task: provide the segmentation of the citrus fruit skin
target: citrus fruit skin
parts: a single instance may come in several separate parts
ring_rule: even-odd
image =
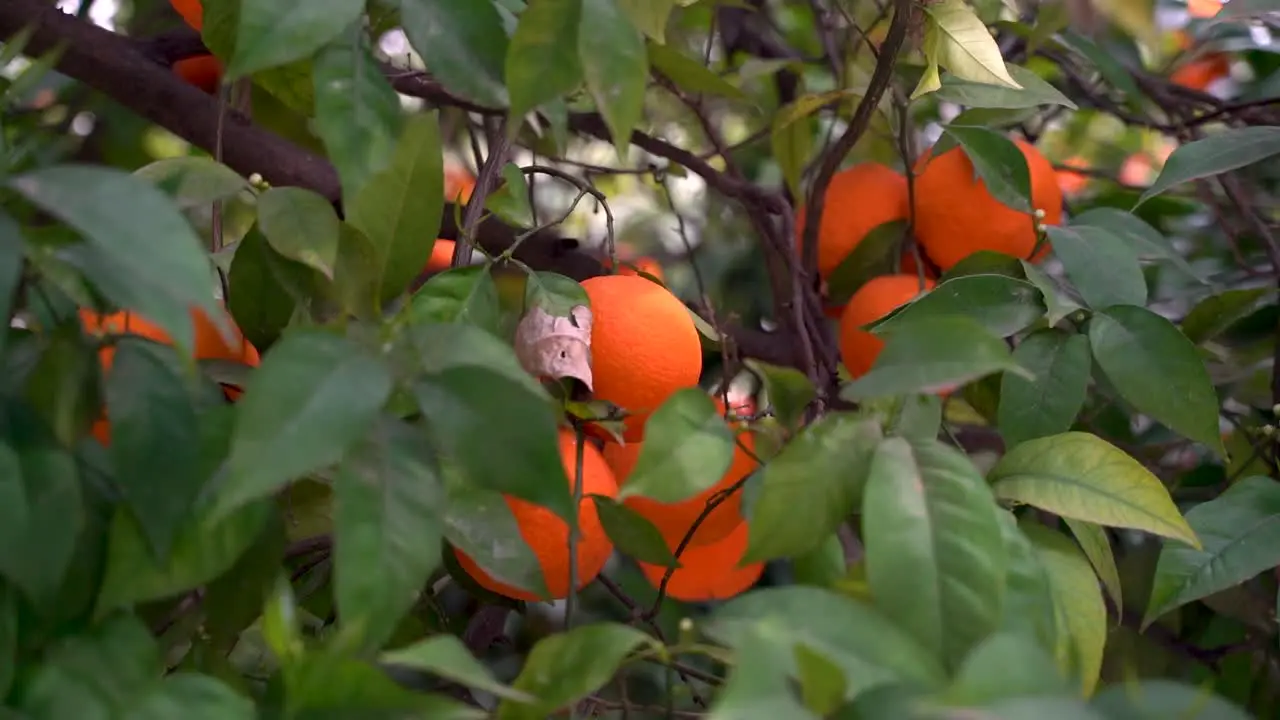
[[[187,82],[210,94],[216,92],[222,76],[222,64],[216,57],[210,54],[205,54],[176,61],[173,66],[173,71]]]
[[[202,3],[198,0],[170,0],[172,6],[189,26],[198,31],[202,29],[203,13]]]
[[[427,272],[441,272],[450,269],[453,255],[455,250],[455,241],[442,238],[437,238],[434,243],[431,254],[424,269]]]
[[[1170,81],[1180,86],[1199,91],[1206,91],[1215,81],[1230,76],[1230,61],[1227,56],[1219,53],[1211,53],[1179,66],[1170,76]]]
[[[584,439],[583,456],[583,498],[578,510],[580,532],[577,548],[577,589],[581,589],[597,577],[613,553],[613,545],[602,527],[594,503],[589,496],[593,494],[616,497],[618,488],[613,473],[598,450]],[[569,527],[563,520],[547,509],[517,498],[503,496],[516,520],[522,538],[534,554],[542,570],[547,588],[553,599],[563,599],[569,595]],[[455,556],[462,569],[482,587],[505,597],[532,602],[544,600],[535,594],[504,583],[491,576],[471,558],[455,547]],[[574,432],[562,428],[557,438],[564,469],[572,489],[576,467],[576,440]]]
[[[857,378],[868,373],[884,346],[885,341],[862,327],[883,317],[922,294],[920,280],[916,275],[900,275],[877,276],[866,283],[854,293],[841,318],[839,341],[842,360],[853,378]],[[932,281],[925,279],[923,289],[930,290],[935,286]]]
[[[1023,259],[1042,260],[1050,250],[1047,241],[1034,258],[1030,257],[1036,245],[1037,234],[1033,217],[1005,205],[991,195],[982,180],[977,177],[972,163],[962,148],[955,147],[936,156],[928,151],[916,165],[914,226],[916,235],[929,258],[945,272],[971,254],[983,250],[995,251]],[[1021,150],[1030,171],[1032,207],[1044,212],[1043,225],[1057,225],[1062,219],[1062,194],[1054,167],[1035,147],[1018,138],[1013,143]]]
[[[625,421],[624,439],[629,443],[643,440],[645,418],[679,389],[697,386],[702,370],[702,351],[699,335],[687,308],[667,289],[642,277],[627,275],[610,275],[590,278],[581,283],[589,298],[593,315],[591,346],[594,397],[618,405],[630,414]]]
[[[756,469],[756,464],[751,454],[743,450],[743,446],[754,454],[754,438],[750,432],[745,432],[737,437],[742,446],[735,446],[730,466],[721,479],[709,488],[686,500],[674,503],[663,503],[649,498],[628,497],[622,503],[655,525],[671,548],[677,547],[689,530],[701,515],[710,499],[718,493],[729,488]],[[722,539],[743,521],[741,513],[741,488],[714,508],[700,524],[690,540],[689,547],[706,545]],[[621,487],[625,487],[639,455],[643,443],[628,443],[624,445],[609,443],[604,446],[604,455]]]
[[[697,547],[687,547],[678,559],[682,566],[673,571],[666,587],[666,595],[677,600],[689,602],[729,599],[748,590],[757,582],[763,573],[764,563],[759,562],[737,567],[748,547],[749,527],[746,522],[740,522],[724,537],[717,542]],[[666,567],[639,562],[639,566],[644,576],[654,588],[659,588],[667,571]]]
[[[824,279],[829,278],[844,260],[870,232],[880,225],[895,220],[905,220],[909,215],[908,187],[906,177],[889,167],[875,162],[864,162],[837,173],[832,178],[825,195],[824,206],[818,234],[818,273]],[[802,240],[805,228],[805,213],[803,205],[796,216],[796,252],[802,252]]]

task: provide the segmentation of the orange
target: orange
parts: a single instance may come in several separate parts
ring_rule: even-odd
[[[691,602],[728,599],[746,591],[757,583],[764,570],[764,562],[751,563],[743,567],[737,567],[748,549],[749,527],[746,522],[740,522],[722,540],[698,547],[687,547],[678,559],[682,566],[673,571],[666,587],[666,595],[681,601]],[[655,588],[659,588],[668,568],[639,562],[639,566],[645,577]]]
[[[475,178],[462,166],[456,163],[446,162],[444,170],[444,197],[446,201],[466,203],[470,198],[475,186]]]
[[[834,174],[826,192],[824,208],[818,235],[818,273],[824,279],[829,278],[842,262],[873,229],[887,222],[907,219],[909,209],[907,180],[902,174],[880,163],[865,162]],[[805,223],[804,206],[800,207],[796,220],[796,252],[801,252]]]
[[[1188,0],[1187,7],[1190,17],[1202,19],[1215,17],[1222,9],[1222,0]]]
[[[593,501],[587,496],[594,494],[615,497],[618,491],[615,477],[602,455],[593,445],[584,441],[583,454],[583,498],[578,509],[580,533],[577,548],[577,589],[581,589],[597,577],[613,552],[613,546],[600,521]],[[517,498],[503,496],[517,522],[521,536],[536,557],[544,576],[547,589],[555,600],[569,596],[569,527],[563,520],[547,509]],[[534,594],[506,584],[494,578],[463,552],[454,547],[455,556],[463,570],[481,586],[506,597],[533,602],[543,600]],[[571,488],[576,474],[576,440],[574,431],[561,428],[558,439],[562,462]],[[566,482],[564,476],[547,480]]]
[[[441,272],[450,269],[453,255],[455,248],[455,242],[451,240],[441,238],[437,238],[434,243],[430,257],[424,269],[425,272]]]
[[[590,300],[593,317],[591,347],[594,397],[621,407],[631,415],[625,421],[624,439],[629,443],[643,440],[643,420],[679,389],[697,386],[702,370],[702,351],[700,338],[689,311],[679,299],[664,287],[639,276],[609,275],[590,278],[580,283]]]
[[[189,26],[198,31],[202,29],[203,12],[202,3],[198,0],[170,0],[173,7],[182,17]]]
[[[1062,192],[1066,195],[1073,195],[1080,192],[1090,182],[1090,177],[1086,174],[1068,169],[1058,169],[1056,173],[1057,181]],[[1069,168],[1087,169],[1089,163],[1079,156],[1075,156],[1062,163]]]
[[[1149,157],[1142,153],[1135,153],[1126,158],[1119,171],[1118,180],[1123,184],[1131,186],[1145,186],[1150,184],[1156,176],[1156,171]]]
[[[634,258],[624,258],[620,253],[617,273],[621,275],[640,276],[639,271],[646,273],[665,283],[665,276],[661,264],[653,258],[645,256]],[[606,257],[604,264],[606,268],[612,269],[613,263]]]
[[[211,94],[216,92],[222,76],[222,64],[216,57],[210,54],[206,54],[176,61],[173,66],[173,71],[189,83]]]
[[[842,360],[852,376],[857,378],[869,372],[886,341],[862,327],[882,318],[922,294],[919,277],[912,275],[900,274],[875,277],[866,283],[852,296],[841,319],[839,342]],[[934,288],[934,283],[926,278],[924,286],[925,291]]]
[[[691,498],[675,503],[662,503],[649,498],[631,497],[623,501],[625,505],[655,525],[672,548],[678,547],[685,535],[701,515],[710,499],[718,493],[732,486],[755,469],[756,464],[752,456],[736,445],[730,467],[717,483]],[[728,535],[743,519],[741,513],[741,489],[717,505],[699,525],[690,541],[690,546],[700,546],[714,542]],[[625,485],[639,455],[642,443],[606,443],[603,455],[621,486]],[[754,440],[750,431],[739,435],[739,441],[754,452]]]
[[[1023,259],[1030,257],[1038,239],[1032,216],[1006,206],[990,194],[981,179],[977,178],[971,161],[962,148],[955,147],[935,157],[929,152],[922,156],[917,167],[914,225],[917,237],[929,258],[945,272],[971,254],[983,250],[995,251]],[[1035,147],[1018,138],[1014,142],[1024,155],[1030,172],[1032,207],[1044,212],[1043,225],[1057,225],[1062,220],[1062,195],[1053,166]],[[1041,260],[1050,250],[1046,242],[1034,260]]]
[[[1193,90],[1204,91],[1216,81],[1229,76],[1230,72],[1230,61],[1226,55],[1219,53],[1210,53],[1186,63],[1177,68],[1170,76],[1170,82]]]

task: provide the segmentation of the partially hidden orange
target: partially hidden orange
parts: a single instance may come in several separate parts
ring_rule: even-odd
[[[826,191],[823,211],[817,238],[817,270],[822,279],[828,279],[870,232],[884,223],[907,219],[909,211],[907,179],[902,174],[885,165],[874,162],[864,162],[834,174]],[[796,216],[796,252],[802,252],[802,240],[805,230],[805,209],[801,205]]]
[[[872,279],[857,290],[851,298],[841,318],[839,341],[842,360],[853,378],[857,378],[869,372],[885,344],[884,340],[863,327],[884,317],[899,307],[908,303],[935,285],[926,278],[922,289],[918,276],[901,274],[881,276]]]
[[[728,599],[747,591],[759,581],[764,569],[764,562],[757,562],[738,567],[748,548],[749,528],[747,522],[741,522],[723,538],[713,543],[696,547],[687,547],[678,558],[681,566],[672,572],[666,587],[666,595],[680,601],[693,602]],[[638,562],[642,573],[653,587],[659,588],[669,568]]]
[[[216,92],[221,79],[223,70],[221,62],[214,56],[210,54],[205,54],[176,61],[173,66],[173,71],[187,82],[211,94]]]
[[[455,241],[442,238],[437,238],[434,243],[431,254],[424,269],[427,272],[441,272],[450,269],[453,255],[455,250]]]
[[[179,14],[189,26],[198,31],[202,29],[203,13],[202,3],[198,0],[170,0],[172,6]]]

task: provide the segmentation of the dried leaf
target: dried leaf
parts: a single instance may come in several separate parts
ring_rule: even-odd
[[[567,377],[581,380],[589,390],[593,388],[590,347],[592,320],[591,310],[585,304],[572,307],[569,317],[550,314],[540,307],[535,306],[522,318],[516,330],[515,347],[520,362],[526,370],[537,377],[558,379]]]

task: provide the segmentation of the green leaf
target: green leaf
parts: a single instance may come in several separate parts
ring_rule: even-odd
[[[819,654],[812,651],[803,645],[795,645],[792,649],[795,659],[800,690],[805,706],[824,717],[829,715],[840,707],[847,694],[845,678],[842,669]]]
[[[251,188],[247,180],[230,168],[210,158],[197,156],[179,156],[156,161],[134,171],[134,175],[150,181],[172,198],[179,208],[186,209],[209,205],[215,202],[232,198]]]
[[[313,80],[315,92],[315,115],[313,121],[316,132],[324,142],[328,157],[338,171],[344,200],[350,202],[370,179],[389,165],[403,125],[403,118],[399,96],[393,89],[370,51],[362,30],[353,26],[317,54],[313,67]]]
[[[1268,126],[1256,126],[1223,130],[1198,140],[1179,145],[1168,157],[1159,175],[1149,188],[1141,196],[1134,207],[1176,186],[1193,180],[1207,178],[1258,163],[1280,153],[1280,127]]]
[[[1103,228],[1081,225],[1069,227],[1047,227],[1046,232],[1052,244],[1054,254],[1060,259],[1068,276],[1086,303],[1092,308],[1103,308],[1114,305],[1145,305],[1147,300],[1147,285],[1137,255],[1124,241]]]
[[[520,118],[544,103],[560,97],[576,89],[584,80],[584,70],[579,54],[579,28],[583,12],[583,0],[539,0],[528,5],[521,14],[506,55],[504,75],[510,95],[510,117]],[[519,125],[517,121],[509,131],[516,132]]]
[[[1047,571],[1027,536],[1020,530],[1015,516],[1011,511],[1003,510],[998,513],[998,522],[1008,560],[1001,630],[1036,639],[1043,648],[1058,648],[1066,642],[1059,631]]]
[[[1048,310],[1045,317],[1046,323],[1051,327],[1056,325],[1064,318],[1072,313],[1084,309],[1064,294],[1057,282],[1036,265],[1026,260],[1018,260],[1020,266],[1028,281],[1037,287],[1041,292]]]
[[[513,687],[536,698],[536,702],[525,704],[506,699],[500,704],[496,714],[497,720],[541,720],[556,710],[596,691],[611,679],[624,660],[637,648],[643,646],[654,647],[658,642],[638,629],[616,623],[595,623],[544,637],[530,650],[520,674],[513,683]]]
[[[1077,109],[1076,104],[1031,70],[1015,65],[1006,64],[1006,68],[1013,80],[1023,87],[1019,89],[984,82],[962,79],[952,74],[941,76],[941,86],[936,92],[937,97],[941,100],[972,108],[987,108],[1010,109],[1032,108],[1047,105],[1060,105],[1073,110]]]
[[[521,365],[512,346],[478,327],[461,323],[426,323],[408,327],[396,349],[405,356],[398,361],[411,364],[415,372],[435,374],[454,368],[480,368],[499,374],[533,394],[546,398],[545,390]]]
[[[111,427],[110,451],[116,480],[124,501],[139,522],[151,548],[162,562],[167,556],[173,539],[187,518],[208,476],[202,462],[200,424],[188,379],[173,348],[142,340],[127,338],[117,343],[112,366],[106,377],[105,395]]]
[[[1136,460],[1101,438],[1084,432],[1069,432],[1022,443],[1005,454],[990,472],[988,478],[999,498],[1040,508],[1061,516],[1108,526],[1141,530],[1199,547],[1200,541],[1181,515],[1160,480]]]
[[[634,466],[618,496],[619,501],[632,497],[645,497],[663,503],[675,503],[690,499],[716,484],[729,468],[733,457],[735,443],[733,433],[723,419],[713,400],[701,388],[683,388],[672,395],[655,410],[645,423],[645,437]]]
[[[310,190],[297,187],[280,187],[267,190],[259,199],[259,224],[264,236],[273,249],[284,257],[311,267],[332,280],[338,250],[340,227],[338,216],[332,205],[320,195]]]
[[[677,0],[616,0],[619,7],[630,19],[633,24],[649,37],[654,39],[658,43],[665,43],[665,28],[672,11],[677,4],[684,4]]]
[[[322,285],[321,290],[325,297],[337,303],[340,308],[354,317],[364,320],[380,319],[383,313],[378,290],[381,273],[379,253],[373,242],[353,226],[347,223],[340,223],[337,258],[334,270],[333,282],[326,287]]]
[[[809,405],[816,396],[816,391],[808,377],[797,369],[772,365],[753,359],[745,359],[746,365],[762,379],[768,400],[773,409],[774,416],[782,426],[790,431],[796,430],[802,421]]]
[[[956,672],[954,681],[944,695],[949,705],[982,706],[1004,699],[1063,695],[1068,693],[1067,685],[1052,658],[1031,638],[1009,633],[994,633],[976,646]]]
[[[457,637],[450,635],[436,635],[419,641],[409,646],[382,653],[378,660],[382,663],[409,668],[429,673],[496,696],[521,702],[532,701],[531,696],[507,686],[497,680],[486,666],[474,658],[468,649]]]
[[[1004,341],[986,330],[978,321],[963,315],[948,316],[925,316],[898,322],[887,334],[886,343],[870,372],[844,387],[840,397],[852,400],[920,392],[935,392],[941,389],[952,388],[995,372],[1010,371],[1023,374],[1027,372],[1014,362]]]
[[[1019,89],[1021,85],[1010,76],[995,40],[986,27],[964,0],[944,0],[923,7],[929,20],[925,31],[936,36],[938,63],[959,78]]]
[[[526,311],[536,307],[541,308],[549,314],[561,317],[571,317],[573,308],[579,306],[590,306],[589,298],[580,284],[569,277],[552,272],[540,271],[528,276],[525,295],[525,303]]]
[[[973,645],[996,629],[1000,616],[1005,572],[1004,545],[997,522],[998,508],[988,486],[965,456],[935,441],[922,442],[915,447],[902,438],[887,438],[876,449],[866,484],[862,507],[866,572],[877,607],[949,667],[957,667]]]
[[[450,543],[473,560],[490,575],[502,582],[544,597],[548,592],[541,567],[524,539],[508,505],[500,493],[468,484],[454,471],[447,471],[447,501],[444,512],[445,536]]]
[[[220,518],[205,508],[184,525],[175,539],[171,554],[162,562],[156,560],[138,523],[126,509],[117,510],[112,519],[107,546],[106,571],[98,596],[95,611],[100,618],[114,610],[153,600],[171,597],[209,582],[229,570],[240,556],[252,546],[270,515],[271,507],[265,500],[240,507]]]
[[[887,434],[914,440],[935,440],[940,432],[943,416],[943,399],[935,395],[909,394],[876,399],[863,407],[873,408],[880,413]]]
[[[347,221],[364,233],[377,250],[381,271],[380,296],[384,301],[401,295],[426,264],[431,252],[431,239],[438,235],[443,205],[443,166],[440,131],[437,113],[416,113],[406,121],[389,168],[375,175],[345,207]]]
[[[501,325],[501,307],[497,288],[488,267],[477,265],[450,269],[431,277],[412,297],[401,314],[404,321],[412,324],[461,322],[496,333]]]
[[[579,0],[581,4],[581,18],[578,32],[579,54],[586,85],[609,130],[620,157],[625,157],[633,130],[642,118],[649,66],[644,37],[619,6],[616,0]]]
[[[545,393],[535,392],[503,375],[483,367],[454,367],[422,379],[415,384],[414,393],[427,422],[431,437],[443,454],[456,462],[467,481],[477,486],[510,495],[547,508],[567,522],[572,522],[576,516],[568,481],[557,445],[556,414]]]
[[[1163,547],[1157,565],[1149,602],[1143,623],[1144,627],[1171,610],[1242,583],[1280,564],[1280,484],[1269,478],[1255,476],[1235,482],[1223,494],[1188,511],[1185,519],[1203,543],[1202,549],[1169,544]]]
[[[1206,368],[1194,345],[1168,320],[1142,307],[1120,305],[1104,309],[1093,316],[1088,324],[1088,332],[1094,359],[1121,397],[1140,412],[1193,440],[1203,443],[1220,455],[1224,454],[1218,422],[1218,398]]]
[[[693,59],[671,47],[649,41],[647,45],[650,63],[654,69],[669,79],[680,89],[693,94],[704,94],[735,99],[746,99],[744,92],[710,70],[700,61]]]
[[[770,130],[771,148],[775,160],[779,165],[790,192],[797,197],[805,197],[801,182],[803,172],[812,154],[813,148],[813,128],[809,116],[816,109],[811,96],[805,96],[781,108],[775,116]]]
[[[1058,35],[1062,42],[1082,55],[1091,68],[1095,68],[1109,86],[1119,90],[1127,106],[1136,107],[1143,95],[1129,70],[1109,52],[1104,50],[1091,40],[1066,29]]]
[[[276,0],[239,0],[239,20],[234,49],[226,68],[226,77],[231,79],[306,58],[310,56],[360,18],[364,9],[364,0],[312,0],[300,3],[283,3]]]
[[[1140,260],[1160,260],[1170,262],[1185,274],[1203,284],[1206,282],[1199,272],[1179,253],[1161,232],[1134,214],[1110,207],[1095,207],[1071,218],[1071,226],[1091,226],[1105,229],[1113,236],[1125,242]]]
[[[822,587],[832,587],[846,575],[847,570],[844,549],[838,533],[833,533],[816,548],[808,553],[795,557],[791,561],[795,584]]]
[[[1274,291],[1268,288],[1239,288],[1226,290],[1219,294],[1208,297],[1196,304],[1184,318],[1181,324],[1181,331],[1189,340],[1198,345],[1217,336],[1239,321],[1254,313],[1266,302],[1271,300]]]
[[[158,680],[162,670],[160,650],[148,630],[136,616],[119,614],[76,635],[60,640],[47,649],[43,662],[28,681],[17,706],[31,718],[97,718],[132,717],[131,711]]]
[[[896,273],[900,268],[900,259],[903,255],[902,248],[907,224],[905,220],[892,220],[872,228],[841,262],[827,279],[827,302],[835,307],[846,304],[853,294],[867,282],[876,276]]]
[[[223,652],[230,653],[240,641],[241,633],[263,615],[263,608],[269,592],[277,578],[284,560],[289,538],[282,511],[271,512],[265,526],[253,543],[227,571],[206,585],[202,606],[204,613],[204,626],[211,646]],[[286,507],[290,517],[290,529],[308,530],[298,520],[307,508],[290,503]],[[331,496],[326,494],[326,503]],[[326,522],[326,531],[331,526]]]
[[[725,720],[733,718],[783,718],[798,720],[819,720],[819,716],[797,700],[789,674],[791,663],[799,663],[798,654],[792,653],[796,659],[779,652],[775,639],[763,628],[745,627],[735,637],[735,657],[725,682],[716,694],[708,717],[714,720]],[[826,662],[814,653],[809,653],[808,657]],[[801,670],[795,666],[793,675],[800,676]],[[795,645],[796,649],[803,649],[803,645]]]
[[[530,202],[530,192],[528,183],[524,173],[518,165],[509,162],[503,166],[502,173],[503,184],[488,196],[485,201],[485,207],[508,222],[520,226],[530,226],[537,225]]]
[[[0,319],[7,329],[10,325],[16,293],[20,286],[24,266],[25,242],[21,229],[15,220],[5,212],[0,211]],[[0,352],[4,351],[8,332],[0,333]]]
[[[995,335],[1006,337],[1021,331],[1041,318],[1046,312],[1041,292],[1029,282],[1001,274],[975,274],[948,279],[897,312],[870,326],[878,333],[891,333],[899,322],[909,322],[920,318],[961,315],[975,320]]]
[[[0,583],[0,697],[8,697],[13,682],[15,678],[19,654],[19,599],[16,587],[6,583]]]
[[[664,567],[679,566],[661,532],[653,523],[630,508],[609,497],[598,495],[591,495],[602,526],[617,550],[638,561]]]
[[[847,413],[831,413],[803,429],[764,468],[758,492],[750,518],[749,546],[742,562],[747,563],[781,557],[793,557],[813,551],[843,522],[859,503],[875,446],[881,438],[878,422]]]
[[[255,720],[259,715],[251,699],[237,693],[221,681],[209,676],[186,672],[179,672],[166,677],[127,714],[131,720],[169,720],[176,717],[182,717],[187,720]]]
[[[166,330],[181,353],[189,352],[195,339],[189,309],[195,305],[213,317],[219,315],[212,291],[212,270],[192,228],[171,201],[147,180],[105,167],[65,164],[40,169],[10,179],[7,184],[33,203],[79,232],[86,242],[63,248],[69,259],[117,306],[136,310]]]
[[[340,718],[369,718],[373,720],[398,720],[402,718],[429,718],[433,720],[484,720],[487,716],[484,711],[444,696],[415,692],[399,685],[380,669],[370,662],[337,653],[314,652],[301,656],[283,668],[284,717],[312,720],[336,720]]]
[[[945,673],[937,659],[889,619],[870,606],[831,591],[805,586],[762,587],[731,600],[715,610],[703,629],[711,637],[743,654],[753,636],[761,633],[769,640],[768,649],[793,677],[799,676],[793,654],[778,651],[801,645],[821,655],[843,671],[847,685],[846,700],[875,686],[899,682],[935,688],[944,682]]]
[[[1116,607],[1123,607],[1122,585],[1111,545],[1104,528],[1096,524],[1065,517],[1065,522],[1093,567],[1107,592],[1112,598]]]
[[[53,600],[73,559],[77,538],[86,521],[79,475],[74,458],[59,447],[55,439],[37,430],[35,417],[11,417],[4,418],[8,423],[4,440],[0,445],[0,573],[22,591],[32,603],[39,605]]]
[[[1085,336],[1048,327],[1030,334],[1014,349],[1013,360],[1034,374],[1034,380],[1008,372],[1001,377],[998,425],[1006,446],[1011,448],[1024,441],[1064,432],[1070,429],[1086,400],[1091,370],[1091,360],[1088,341]]]
[[[977,176],[991,195],[1001,203],[1017,211],[1030,213],[1031,193],[1030,174],[1025,157],[1019,148],[1003,134],[985,127],[975,127],[950,124],[944,127],[944,132],[956,140],[973,164]],[[1032,219],[1029,215],[1026,222],[1031,223]]]
[[[265,349],[274,343],[292,319],[297,302],[289,290],[288,275],[298,275],[297,270],[306,273],[311,272],[299,264],[289,262],[275,253],[259,231],[253,229],[238,243],[228,276],[230,291],[226,306],[244,335],[256,348]]]
[[[291,481],[340,461],[346,450],[366,432],[392,391],[392,377],[385,363],[351,341],[319,330],[299,330],[287,334],[264,356],[236,407],[237,419],[226,475],[219,489],[218,509],[223,512],[274,492]]]
[[[474,2],[470,0],[399,0],[401,23],[409,41],[437,80],[447,89],[477,103],[494,107],[505,107],[509,99],[504,82],[504,62],[508,47],[508,38],[497,10],[491,2]]]
[[[1091,695],[1099,678],[1108,628],[1106,605],[1096,576],[1088,560],[1078,547],[1065,536],[1046,527],[1032,522],[1024,522],[1019,525],[1036,550],[1047,572],[1059,634],[1068,644],[1057,648],[1058,665],[1078,678],[1085,696]]]
[[[1233,703],[1216,695],[1208,687],[1194,687],[1177,681],[1154,678],[1142,680],[1133,679],[1104,688],[1093,698],[1092,705],[1110,720],[1163,720],[1177,717],[1181,720],[1252,720],[1253,716]],[[1225,8],[1239,4],[1241,0],[1236,0]]]
[[[365,442],[355,447],[341,467],[335,484],[334,509],[334,593],[338,614],[345,629],[353,629],[365,648],[378,648],[391,637],[402,617],[408,612],[440,560],[442,537],[437,511],[444,499],[437,463],[428,448],[425,432],[398,421],[385,419],[375,426]]]

